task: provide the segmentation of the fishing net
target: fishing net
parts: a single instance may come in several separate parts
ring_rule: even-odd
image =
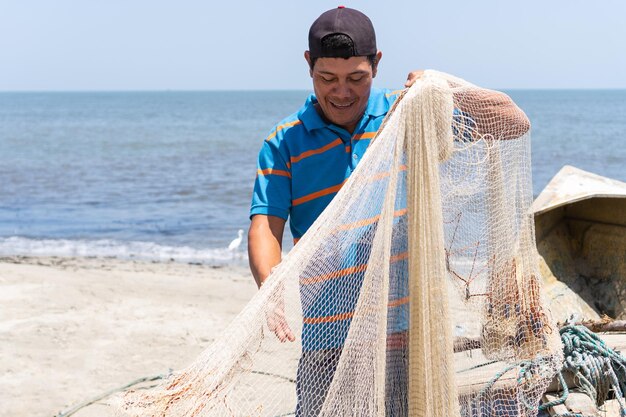
[[[117,398],[122,415],[143,416],[536,416],[540,398],[562,363],[560,336],[541,299],[532,214],[529,209],[532,201],[529,122],[523,112],[503,93],[483,89],[446,74],[428,71],[396,103],[356,170],[320,217],[264,283],[261,289],[220,337],[193,364],[154,389],[130,391]]]

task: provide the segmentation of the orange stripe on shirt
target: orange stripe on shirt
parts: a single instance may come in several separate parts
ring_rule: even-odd
[[[408,252],[404,252],[390,257],[390,263],[392,263],[407,259],[408,259]]]
[[[372,132],[365,132],[354,136],[353,139],[354,140],[356,141],[364,139],[371,139],[375,137],[378,132],[376,131]]]
[[[303,317],[303,324],[313,324],[326,323],[340,321],[348,319],[353,317],[354,313],[352,311],[347,313],[342,313],[335,315],[330,316],[314,317]]]
[[[398,299],[392,300],[388,303],[388,307],[393,308],[391,307],[396,307],[401,305],[408,304],[409,302],[409,296]]]
[[[396,90],[389,93],[385,94],[386,97],[388,97],[402,93],[402,92],[406,90],[402,89],[400,90]]]
[[[382,179],[387,177],[390,176],[390,172],[382,172],[380,173],[375,175],[370,178],[369,181],[374,181]],[[406,165],[400,165],[399,167],[399,171],[404,171],[407,169]]]
[[[360,220],[356,222],[351,223],[339,226],[334,232],[349,230],[362,227],[368,225],[375,223],[380,219],[380,215],[378,215],[373,217],[365,219]],[[407,209],[401,209],[394,212],[394,217],[399,217],[404,215],[407,213]]]
[[[337,270],[329,273],[316,276],[308,278],[301,278],[300,281],[301,285],[307,285],[322,282],[342,276],[344,276],[359,272],[364,272],[367,268],[367,264],[362,264],[364,265],[360,265],[347,268],[341,270]]]
[[[257,175],[263,175],[261,176],[271,175],[275,175],[284,176],[290,178],[291,178],[291,174],[287,171],[269,168],[267,169],[261,170],[257,170]]]
[[[301,160],[310,156],[320,154],[325,152],[328,150],[338,146],[343,143],[341,139],[337,137],[337,139],[330,143],[320,148],[306,151],[299,155],[294,157],[291,157],[290,160],[292,164],[300,161]]]
[[[296,206],[307,202],[323,196],[338,192],[345,183],[346,181],[345,179],[341,184],[335,185],[304,196],[296,199],[292,200],[292,206]]]
[[[306,285],[318,283],[326,281],[351,274],[366,271],[368,264],[363,264],[355,266],[312,277],[306,278],[300,278],[300,285]],[[390,262],[392,263],[400,261],[408,258],[408,252],[404,252],[397,255],[390,257]]]
[[[335,322],[353,318],[355,312],[348,312],[344,313],[340,313],[335,315],[328,316],[314,317],[303,317],[303,324],[315,324]],[[394,307],[405,304],[409,302],[409,297],[405,297],[397,300],[392,300],[388,305],[389,308]]]
[[[269,141],[276,136],[279,131],[289,127],[291,127],[303,123],[299,120],[295,120],[297,121],[290,122],[277,126],[274,132],[271,133],[266,139],[266,141]]]

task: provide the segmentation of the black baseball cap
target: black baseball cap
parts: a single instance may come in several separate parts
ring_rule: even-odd
[[[330,57],[365,56],[377,54],[375,31],[371,20],[364,14],[360,11],[342,6],[326,11],[317,18],[312,25],[309,32],[309,51],[311,58]],[[334,34],[342,34],[348,37],[352,40],[353,48],[347,51],[343,49],[339,51],[322,47],[324,37]]]

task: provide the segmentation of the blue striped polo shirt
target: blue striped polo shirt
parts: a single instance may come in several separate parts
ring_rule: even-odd
[[[314,107],[317,101],[314,95],[309,96],[302,108],[276,125],[264,142],[259,156],[255,186],[250,215],[260,214],[276,216],[289,221],[292,234],[296,241],[305,233],[330,202],[356,167],[379,128],[385,116],[401,91],[372,89],[364,115],[352,134],[342,128],[324,121]],[[370,250],[364,242],[371,239],[355,238],[352,246],[342,253],[333,254],[337,270],[319,275],[312,269],[300,277],[303,317],[302,345],[304,350],[314,350],[336,348],[343,345],[350,325],[353,311],[358,298]],[[407,309],[406,276],[406,248],[395,248],[391,267],[391,285],[389,297],[390,332],[405,330]],[[396,222],[401,231],[406,219],[404,202],[400,202]],[[375,225],[360,225],[357,232],[362,237],[373,232]],[[316,297],[306,296],[315,293]]]
[[[305,233],[330,202],[356,167],[400,91],[372,89],[365,112],[353,134],[338,126],[324,121],[314,107],[317,102],[315,95],[309,96],[302,108],[276,125],[265,140],[259,154],[257,172],[250,213],[251,217],[257,214],[276,216],[289,221],[291,232],[296,241]]]

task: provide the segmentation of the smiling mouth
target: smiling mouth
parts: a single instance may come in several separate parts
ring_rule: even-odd
[[[356,102],[354,101],[343,104],[337,103],[330,101],[330,104],[334,107],[340,109],[344,109],[348,108],[354,104]]]

